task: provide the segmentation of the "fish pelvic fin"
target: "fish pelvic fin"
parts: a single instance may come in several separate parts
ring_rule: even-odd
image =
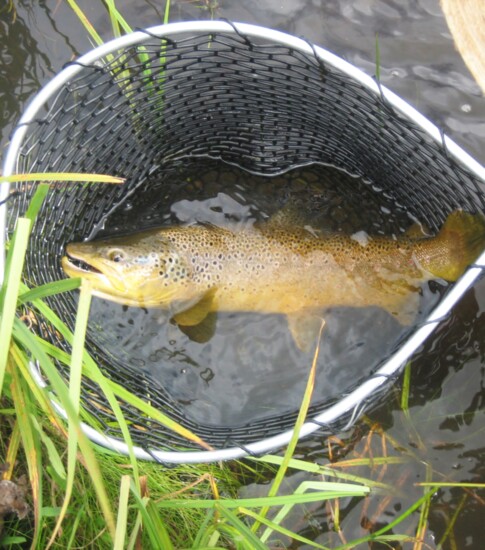
[[[213,303],[216,290],[215,289],[211,289],[203,295],[200,300],[186,309],[176,313],[173,317],[173,319],[178,325],[189,326],[194,326],[199,324],[206,318],[209,313],[215,309]]]
[[[462,210],[456,210],[449,215],[442,228],[436,237],[422,244],[424,254],[418,254],[421,265],[435,277],[439,277],[450,282],[456,281],[485,248],[485,216],[481,214],[473,214],[467,213]]]
[[[194,325],[186,326],[179,324],[178,327],[189,339],[200,344],[208,342],[215,334],[217,317],[217,312],[209,312],[205,318],[198,324]]]
[[[302,310],[304,311],[288,314],[287,317],[289,330],[297,347],[303,352],[308,353],[315,345],[325,322],[322,316],[312,311]]]

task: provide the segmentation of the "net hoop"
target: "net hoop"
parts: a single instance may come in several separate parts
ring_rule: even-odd
[[[3,174],[7,177],[16,173],[19,151],[28,130],[29,123],[35,119],[38,112],[60,88],[82,69],[82,65],[92,64],[107,54],[144,41],[148,33],[157,37],[173,37],[186,32],[201,33],[220,32],[241,34],[250,38],[260,38],[298,50],[306,54],[314,54],[325,63],[337,68],[378,96],[382,98],[403,116],[417,125],[459,162],[485,183],[485,169],[449,137],[444,135],[441,130],[401,98],[349,63],[328,51],[288,34],[253,25],[220,21],[206,22],[187,22],[156,26],[118,38],[96,48],[79,58],[76,63],[68,66],[44,86],[28,105],[12,137],[4,163]],[[422,324],[387,361],[379,370],[356,389],[314,418],[306,422],[300,431],[300,438],[308,436],[324,426],[330,425],[351,410],[349,427],[359,415],[363,404],[390,378],[395,376],[418,348],[423,344],[482,273],[485,267],[485,251],[456,283]],[[168,451],[133,447],[137,458],[165,463],[198,463],[241,458],[248,455],[259,455],[285,446],[291,439],[294,430],[287,430],[275,436],[242,446],[235,446],[212,451]],[[128,447],[124,442],[98,432],[84,423],[83,430],[92,441],[102,446],[122,454],[128,454]],[[0,247],[3,252],[5,244],[6,205],[0,206]],[[36,365],[32,364],[31,369],[39,385],[45,387],[44,381]],[[9,186],[5,184],[0,187],[0,201],[6,200],[9,193]],[[0,278],[4,279],[4,252],[0,256]],[[60,415],[66,418],[66,413],[53,399],[54,405]]]

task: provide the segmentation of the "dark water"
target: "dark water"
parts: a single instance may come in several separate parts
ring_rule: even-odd
[[[412,362],[408,416],[400,410],[400,384],[386,398],[381,406],[351,431],[330,442],[317,436],[300,448],[301,455],[321,463],[344,458],[394,456],[402,463],[387,466],[349,467],[347,471],[393,485],[394,491],[384,490],[364,502],[341,502],[340,532],[336,532],[334,511],[322,504],[297,509],[288,520],[289,527],[318,542],[333,547],[386,525],[421,496],[424,490],[414,484],[425,480],[485,482],[485,282],[479,281]],[[218,3],[209,1],[177,1],[172,7],[171,20],[205,19],[213,16],[266,25],[304,37],[340,55],[369,74],[375,73],[375,33],[379,33],[382,81],[439,125],[479,161],[485,162],[485,100],[455,50],[437,0],[355,0],[341,1],[295,0],[222,0]],[[4,0],[0,5],[0,133],[2,150],[15,122],[31,95],[70,59],[91,48],[86,33],[64,2],[17,0],[15,13],[7,12]],[[288,370],[286,378],[271,368],[254,370],[243,349],[239,358],[248,368],[229,381],[227,371],[211,372],[194,360],[191,343],[178,334],[167,333],[165,350],[151,340],[139,359],[157,364],[161,354],[175,353],[171,384],[195,415],[205,414],[230,420],[236,409],[256,416],[265,412],[254,408],[254,403],[263,401],[258,393],[265,384],[278,384],[278,398],[267,405],[278,406],[284,398],[289,405],[299,402],[302,386],[301,373]],[[452,528],[442,547],[482,549],[485,491],[444,488],[434,495],[424,539],[429,548],[438,548],[446,530]],[[162,19],[163,5],[156,0],[123,0],[116,3],[133,27],[149,27]],[[208,211],[235,212],[239,215],[249,204],[215,187],[211,204],[202,205]],[[286,326],[281,319],[271,321],[271,327],[263,326],[265,319],[250,319],[259,332],[270,335],[287,359],[289,346]],[[85,0],[80,3],[103,38],[109,38],[109,22],[99,2]],[[213,397],[229,384],[247,389],[242,401],[235,402],[227,396],[222,408],[214,407]],[[393,532],[414,534],[420,516],[415,511]],[[170,215],[180,219],[191,216],[194,208],[181,197]],[[287,489],[294,489],[304,478],[300,474],[287,477]],[[241,320],[227,318],[223,330],[239,330]],[[349,373],[336,370],[333,382],[338,385],[338,375],[356,376],[357,360]],[[112,315],[99,303],[94,305],[96,316]],[[267,491],[266,487],[248,485],[248,494]],[[335,341],[338,346],[338,323],[345,312],[336,312]],[[133,314],[133,322],[153,327],[154,320],[149,323]],[[265,208],[248,209],[249,218]],[[330,388],[322,385],[316,389],[323,394]],[[167,332],[176,328],[165,324]],[[304,547],[295,543],[290,548]],[[380,321],[388,329],[386,319]]]

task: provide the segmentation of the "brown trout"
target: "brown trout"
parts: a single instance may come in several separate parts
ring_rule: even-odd
[[[241,311],[285,314],[288,318],[289,327],[297,345],[307,351],[318,332],[326,309],[337,306],[367,307],[378,306],[393,314],[403,325],[412,322],[419,308],[419,286],[430,279],[443,279],[449,282],[456,281],[485,246],[485,217],[455,210],[447,219],[439,233],[433,237],[413,237],[405,235],[397,239],[356,235],[326,234],[306,228],[287,225],[280,220],[238,231],[207,225],[165,227],[141,232],[128,236],[90,242],[68,244],[61,265],[68,276],[91,280],[94,295],[130,306],[169,308],[175,322],[182,327],[192,327],[201,324],[212,311]]]

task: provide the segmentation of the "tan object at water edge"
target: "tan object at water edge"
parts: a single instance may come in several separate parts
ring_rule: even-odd
[[[441,0],[441,5],[449,28],[451,32],[456,46],[465,63],[484,93],[485,93],[485,0]]]

